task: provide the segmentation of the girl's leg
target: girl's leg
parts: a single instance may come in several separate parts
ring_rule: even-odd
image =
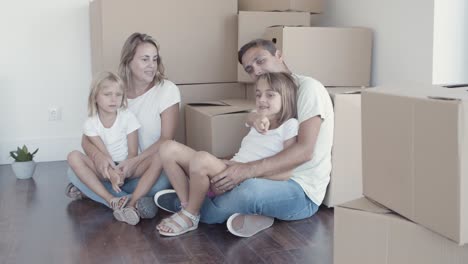
[[[78,151],[72,151],[67,158],[69,164],[71,168],[80,181],[85,185],[93,192],[106,201],[107,205],[109,205],[114,196],[103,186],[102,181],[105,179],[101,176],[99,176],[97,172],[91,159],[82,153]]]
[[[226,165],[219,159],[208,152],[201,151],[197,152],[190,162],[189,166],[190,170],[190,178],[189,201],[186,210],[194,215],[198,215],[201,207],[208,191],[210,186],[210,178],[226,169]]]
[[[183,206],[188,202],[189,196],[189,185],[187,175],[189,171],[189,167],[190,161],[194,156],[196,152],[192,149],[182,144],[178,143],[174,141],[167,141],[161,145],[159,153],[164,170],[167,175],[172,186],[176,192]]]
[[[153,156],[143,160],[137,168],[135,174],[131,178],[139,178],[137,185],[132,194],[131,199],[128,204],[129,207],[134,207],[139,199],[147,195],[150,190],[155,184],[158,180],[159,176],[161,175],[162,167],[161,161],[158,154],[153,155]]]

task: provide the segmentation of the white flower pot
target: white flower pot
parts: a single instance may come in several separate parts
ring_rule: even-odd
[[[36,165],[37,164],[33,161],[21,162],[16,162],[16,161],[12,163],[12,168],[15,174],[18,179],[28,179],[32,177],[34,173]]]

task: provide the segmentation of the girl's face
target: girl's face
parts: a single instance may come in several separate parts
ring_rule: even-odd
[[[157,70],[158,65],[157,62],[158,54],[157,50],[155,46],[149,43],[141,43],[136,49],[135,55],[129,65],[132,75],[133,80],[141,83],[150,84],[154,80]]]
[[[113,82],[106,80],[101,83],[102,87],[96,96],[96,103],[98,108],[98,112],[101,113],[105,112],[106,113],[116,113],[121,106],[122,102],[123,92],[120,86],[115,82]]]
[[[256,104],[257,112],[266,116],[271,120],[275,119],[280,112],[282,107],[281,96],[278,92],[272,90],[268,84],[267,80],[261,79],[257,82],[256,89]]]

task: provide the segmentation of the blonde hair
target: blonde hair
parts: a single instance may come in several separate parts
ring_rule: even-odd
[[[295,81],[292,75],[288,73],[284,72],[271,72],[269,73],[265,73],[260,75],[257,80],[256,85],[258,85],[259,80],[265,80],[270,88],[281,95],[281,100],[282,106],[279,114],[278,115],[278,124],[280,125],[289,119],[293,118],[297,118],[297,94],[298,86]]]
[[[129,65],[135,56],[136,50],[140,45],[144,43],[148,43],[152,45],[156,48],[158,54],[157,59],[157,70],[154,78],[152,82],[152,86],[153,85],[164,81],[165,77],[164,73],[165,69],[160,54],[160,48],[156,40],[150,36],[146,34],[136,32],[129,36],[123,46],[121,53],[120,62],[118,72],[120,76],[128,89],[130,82],[132,78],[132,74]]]
[[[104,88],[103,83],[107,81],[115,83],[118,85],[122,92],[122,99],[120,107],[122,109],[127,109],[127,95],[124,83],[122,79],[116,74],[111,72],[102,72],[98,74],[93,80],[90,89],[88,100],[88,116],[95,116],[98,112],[98,108],[96,98],[99,92]]]

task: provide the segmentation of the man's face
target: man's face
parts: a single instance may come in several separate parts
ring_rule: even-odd
[[[283,62],[283,60],[280,52],[278,50],[274,56],[268,51],[260,47],[253,47],[245,52],[242,58],[242,64],[245,70],[250,76],[255,81],[259,75],[268,72],[282,72],[287,71],[287,69]]]

